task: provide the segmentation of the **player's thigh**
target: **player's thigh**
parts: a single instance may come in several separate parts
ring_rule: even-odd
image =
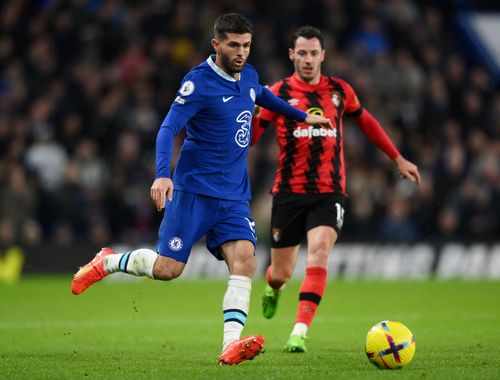
[[[295,245],[295,246],[279,248],[271,248],[271,278],[275,278],[288,279],[292,274],[295,268],[296,263],[300,245]]]
[[[308,247],[307,262],[307,266],[315,266],[326,267],[328,262],[328,258],[340,234],[343,224],[344,214],[345,196],[334,194],[322,194],[317,196],[316,201],[311,206],[308,213],[306,223]]]
[[[318,226],[308,231],[307,236],[308,245],[307,246],[307,267],[321,267],[326,268],[328,265],[328,260],[338,236],[336,230],[330,226]]]
[[[158,241],[156,245],[156,250],[162,256],[168,257],[180,262],[187,263],[192,247],[210,227],[211,219],[207,217],[214,206],[210,203],[211,201],[192,193],[178,191],[174,191],[172,202],[168,202],[166,206],[164,216],[158,234]]]
[[[271,238],[271,247],[276,249],[293,247],[299,245],[304,238],[306,233],[307,199],[296,194],[278,194],[273,196],[273,202],[272,207],[270,232]]]
[[[256,265],[255,256],[255,249],[256,239],[255,224],[250,215],[250,207],[249,202],[243,201],[226,201],[220,200],[217,214],[217,218],[207,233],[207,247],[212,254],[219,260],[225,260],[232,274],[238,274],[242,272],[253,274]]]
[[[227,264],[230,273],[236,275],[242,275],[250,277],[254,275],[256,267],[256,260],[254,252],[255,248],[253,242],[246,240],[238,240],[236,241],[227,241],[220,246],[220,251],[222,256]]]

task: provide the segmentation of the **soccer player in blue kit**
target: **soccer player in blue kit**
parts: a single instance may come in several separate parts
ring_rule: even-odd
[[[256,240],[254,223],[250,215],[249,201],[251,196],[247,167],[247,156],[251,134],[251,123],[255,104],[312,125],[322,124],[331,125],[329,119],[299,111],[274,95],[260,83],[256,70],[247,63],[253,31],[250,22],[240,14],[230,13],[219,17],[214,24],[214,37],[211,42],[216,53],[193,69],[185,76],[175,99],[158,132],[156,147],[156,178],[151,188],[151,197],[158,211],[165,209],[164,217],[160,227],[156,251],[144,249],[118,254],[109,248],[103,248],[94,259],[76,273],[71,284],[72,293],[79,294],[112,272],[121,272],[163,280],[171,280],[180,276],[188,260],[192,246],[205,234],[207,248],[217,259],[226,261],[230,274],[227,289],[223,299],[224,328],[222,353],[219,357],[219,365],[235,364],[252,359],[262,351],[265,339],[259,335],[240,338],[248,313],[252,279],[257,264],[254,252]],[[170,176],[170,159],[174,138],[184,127],[187,133],[172,180]]]

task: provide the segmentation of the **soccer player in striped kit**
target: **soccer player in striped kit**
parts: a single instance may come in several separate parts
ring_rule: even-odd
[[[345,115],[352,116],[365,135],[394,161],[402,177],[420,183],[420,177],[417,167],[402,156],[377,121],[360,103],[352,87],[345,80],[321,74],[321,65],[325,56],[322,33],[317,29],[308,26],[297,29],[292,38],[289,56],[294,65],[294,74],[270,86],[270,90],[288,103],[309,114],[318,114],[332,120],[332,127],[319,126],[313,127],[263,108],[253,121],[252,144],[256,143],[268,126],[274,124],[279,149],[278,166],[272,191],[273,199],[271,222],[271,264],[267,271],[267,284],[262,299],[263,315],[271,319],[275,314],[281,290],[293,273],[301,241],[307,236],[307,261],[306,274],[301,287],[295,325],[284,348],[285,352],[306,352],[305,338],[326,287],[328,260],[342,228],[346,195],[343,150],[343,126],[342,119]]]
[[[256,266],[254,248],[256,240],[254,223],[250,215],[250,187],[247,170],[247,156],[251,134],[251,120],[256,104],[307,123],[331,125],[329,119],[316,115],[309,115],[291,106],[260,84],[256,70],[246,63],[249,54],[253,31],[247,19],[237,13],[221,15],[215,22],[212,44],[215,53],[189,72],[183,80],[176,97],[158,132],[156,147],[156,177],[151,188],[151,197],[158,211],[165,210],[156,250],[140,249],[119,254],[108,248],[103,248],[90,263],[80,268],[73,278],[71,289],[74,294],[79,294],[106,276],[119,271],[139,276],[168,281],[180,276],[187,262],[193,245],[205,234],[207,249],[219,260],[225,260],[230,273],[227,290],[223,299],[224,332],[222,352],[218,360],[220,365],[235,364],[252,359],[262,351],[265,339],[259,335],[240,338],[248,313],[252,279]],[[172,180],[170,176],[170,161],[174,138],[184,127],[187,133]]]

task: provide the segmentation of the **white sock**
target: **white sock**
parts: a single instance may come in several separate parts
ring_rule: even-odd
[[[228,282],[228,287],[223,299],[224,327],[223,350],[231,343],[239,339],[248,315],[252,280],[250,277],[235,275],[230,275]]]
[[[296,323],[294,326],[294,327],[291,334],[289,335],[295,335],[306,336],[308,330],[308,326],[306,324],[302,323]]]
[[[109,274],[121,271],[127,273],[138,276],[146,276],[154,280],[153,273],[153,268],[157,257],[157,253],[149,249],[138,249],[133,251],[120,254],[109,255],[104,258],[104,271]]]

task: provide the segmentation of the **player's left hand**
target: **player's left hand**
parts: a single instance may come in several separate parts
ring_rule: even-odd
[[[312,125],[324,125],[328,126],[332,129],[332,125],[331,120],[320,115],[308,114],[304,122],[307,124]]]
[[[420,185],[421,178],[417,166],[400,155],[394,160],[398,168],[399,173],[402,178],[408,179],[414,182],[418,185]]]

